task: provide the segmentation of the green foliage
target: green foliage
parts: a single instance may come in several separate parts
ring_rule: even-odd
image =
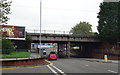
[[[26,38],[26,42],[31,43],[32,39],[30,35],[27,35]],[[27,34],[27,33],[26,32],[26,34]]]
[[[27,49],[31,49],[31,45],[32,39],[30,35],[27,35],[26,38],[26,43]],[[26,34],[27,34],[27,33],[26,32]]]
[[[97,28],[99,32],[99,35],[101,39],[106,40],[109,42],[113,43],[117,41],[118,37],[118,36],[120,33],[118,31],[120,28],[118,28],[118,2],[103,2],[102,4],[101,2],[100,8],[100,12],[98,13],[99,23],[98,21],[99,24]]]
[[[118,40],[120,43],[120,2],[119,0],[118,7]]]
[[[12,52],[14,48],[13,42],[9,41],[11,40],[6,39],[2,39],[2,54],[8,54]]]
[[[16,52],[18,53],[14,52],[9,53],[11,54],[2,54],[1,53],[0,58],[26,58],[30,56],[30,53],[28,52]]]
[[[91,35],[92,33],[91,25],[92,27],[92,25],[87,22],[80,22],[80,23],[76,25],[76,26],[72,28],[70,32],[74,35]]]
[[[10,7],[12,2],[10,1],[4,0],[0,0],[0,23],[2,24],[6,24],[9,19],[7,15],[11,13],[10,11]]]

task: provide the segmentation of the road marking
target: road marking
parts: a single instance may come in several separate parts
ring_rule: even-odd
[[[110,72],[115,73],[119,73],[111,70],[107,70]]]
[[[53,65],[50,65],[61,73],[64,74],[64,72]]]
[[[47,60],[45,60],[46,62],[51,63],[48,65],[52,65],[53,63]]]
[[[66,75],[64,72],[52,64],[51,65],[52,67],[64,75]]]
[[[47,66],[53,73],[57,74],[57,72],[52,68],[48,65]]]

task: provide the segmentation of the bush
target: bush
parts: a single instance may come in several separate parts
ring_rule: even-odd
[[[11,40],[7,39],[6,39],[2,39],[2,54],[10,54],[14,49],[13,41],[12,43]]]

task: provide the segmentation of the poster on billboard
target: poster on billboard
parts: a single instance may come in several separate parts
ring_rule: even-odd
[[[0,34],[4,37],[9,38],[7,39],[12,39],[25,40],[25,27],[21,26],[17,26],[5,25],[0,25]]]

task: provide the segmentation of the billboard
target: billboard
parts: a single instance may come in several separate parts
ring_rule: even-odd
[[[0,25],[0,34],[5,37],[9,39],[16,39],[21,40],[25,40],[25,27],[21,26],[12,26],[4,25]]]

